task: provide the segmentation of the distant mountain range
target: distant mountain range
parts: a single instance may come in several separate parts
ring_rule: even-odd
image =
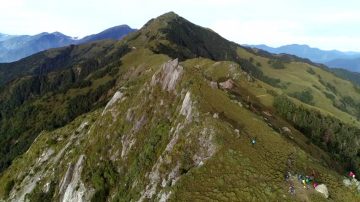
[[[129,33],[136,31],[136,29],[132,29],[127,25],[120,25],[105,30],[99,33],[87,36],[83,38],[79,39],[65,35],[59,32],[55,32],[51,33],[44,32],[36,35],[12,35],[0,34],[0,63],[17,61],[18,60],[38,52],[52,48],[56,48],[66,46],[72,44],[80,44],[99,40],[108,39],[118,40],[120,39]]]
[[[12,35],[9,35],[0,33],[0,41],[8,40],[9,39],[16,36]]]
[[[314,62],[321,63],[333,68],[343,68],[352,71],[360,72],[360,52],[343,52],[336,50],[323,50],[305,45],[292,44],[278,47],[277,48],[271,47],[264,45],[248,45],[251,47],[261,49],[273,53],[278,54],[283,53],[295,55],[299,57],[311,59]]]

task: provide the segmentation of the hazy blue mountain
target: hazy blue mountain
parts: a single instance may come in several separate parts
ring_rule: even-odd
[[[343,58],[335,59],[324,63],[328,66],[334,68],[343,68],[349,70],[349,71],[360,72],[360,57],[356,57],[358,58],[353,58],[347,59]]]
[[[16,36],[12,35],[4,34],[0,33],[0,41],[2,41],[10,39],[11,38]]]
[[[250,47],[264,50],[268,52],[278,54],[283,53],[295,55],[303,58],[307,58],[317,63],[322,63],[332,68],[343,68],[347,70],[352,71],[360,72],[360,52],[343,52],[336,50],[323,50],[316,48],[311,47],[307,45],[300,45],[296,44],[288,45],[281,46],[276,48],[267,46],[267,45],[262,44],[260,45],[249,45]]]
[[[25,35],[17,36],[0,42],[0,62],[9,62],[18,60],[25,57],[44,50],[52,48],[66,46],[74,43],[74,40],[70,37],[62,34],[58,32],[52,33],[48,33],[44,32],[33,36]]]
[[[269,52],[278,54],[281,53],[291,54],[295,55],[299,57],[307,58],[315,62],[323,63],[328,62],[332,60],[339,59],[350,59],[360,57],[360,53],[356,52],[343,52],[335,50],[323,50],[316,48],[311,47],[307,45],[302,45],[296,44],[286,45],[275,48],[267,46],[262,44],[263,45],[250,45],[250,47],[252,47],[262,49]]]
[[[111,39],[118,40],[122,38],[128,34],[129,33],[136,31],[136,29],[133,29],[127,25],[119,25],[105,30],[97,34],[90,35],[83,38],[79,40],[81,42],[79,43],[84,43],[92,41],[100,40],[105,39]]]
[[[126,25],[120,25],[106,30],[99,33],[87,36],[81,39],[77,39],[63,34],[59,32],[49,33],[45,32],[35,35],[21,35],[15,36],[3,34],[0,34],[0,62],[12,62],[47,49],[60,47],[67,46],[71,44],[80,44],[99,40],[108,39],[112,39],[116,40],[120,39],[130,32],[134,32],[135,30]]]

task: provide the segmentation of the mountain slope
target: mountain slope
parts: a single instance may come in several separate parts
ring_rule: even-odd
[[[125,46],[118,47],[111,41],[103,41],[97,43],[87,44],[79,46],[71,46],[49,51],[32,56],[14,64],[13,68],[6,68],[4,74],[8,76],[9,70],[16,71],[13,80],[5,84],[0,90],[0,107],[1,111],[0,116],[0,141],[1,149],[0,170],[6,168],[10,163],[13,158],[22,153],[28,148],[39,132],[43,130],[50,130],[64,125],[82,113],[87,112],[102,105],[108,96],[107,93],[112,87],[115,81],[113,77],[116,76],[120,63],[116,58],[126,53],[129,49]]]
[[[331,60],[326,62],[325,64],[330,67],[335,68],[341,68],[354,72],[360,72],[360,57],[356,57],[358,58],[353,58],[349,59],[341,58]]]
[[[127,25],[119,25],[105,30],[97,34],[87,36],[81,39],[77,42],[77,44],[90,42],[99,40],[108,39],[119,40],[128,34],[133,32],[137,30],[131,28]]]
[[[97,34],[90,35],[85,37],[81,39],[75,39],[58,32],[50,33],[42,33],[37,35],[31,36],[26,35],[9,37],[5,40],[0,40],[0,62],[9,62],[16,61],[25,57],[39,52],[47,49],[60,47],[67,46],[71,44],[78,44],[87,43],[99,40],[110,39],[116,40],[120,39],[127,34],[135,31],[135,30],[126,25],[121,25],[103,31]]]
[[[37,35],[31,36],[19,36],[0,42],[0,62],[7,62],[14,61],[18,60],[22,58],[41,51],[52,48],[70,45],[73,41],[71,37],[56,32],[54,33],[42,33]]]
[[[9,39],[13,37],[14,37],[16,36],[4,34],[0,33],[0,41],[3,41]]]
[[[321,68],[305,62],[298,58],[286,55],[273,55],[242,47],[226,40],[212,31],[197,26],[173,13],[169,13],[150,21],[141,29],[118,42],[98,42],[96,46],[105,47],[93,50],[90,58],[85,57],[94,45],[89,44],[67,48],[71,56],[62,69],[50,63],[57,57],[52,57],[45,62],[49,70],[44,72],[44,76],[56,75],[64,80],[67,76],[60,77],[60,70],[76,71],[94,65],[82,65],[85,59],[96,58],[100,61],[94,70],[87,70],[83,80],[92,82],[91,86],[76,88],[72,85],[65,91],[55,91],[35,98],[31,89],[26,101],[35,104],[48,104],[50,100],[59,100],[59,104],[68,97],[73,106],[68,109],[76,109],[93,95],[93,84],[105,79],[114,80],[109,87],[102,90],[97,99],[89,101],[98,105],[86,105],[85,110],[76,114],[77,118],[68,120],[63,124],[32,135],[37,137],[27,152],[16,158],[0,177],[0,198],[12,201],[58,201],[130,201],[134,200],[177,201],[277,201],[353,201],[360,200],[356,186],[343,186],[344,173],[351,169],[358,169],[356,163],[359,159],[359,129],[355,127],[358,123],[352,114],[356,109],[346,104],[347,113],[333,106],[333,102],[349,97],[355,102],[360,101],[360,95],[350,83]],[[313,175],[316,181],[327,185],[330,195],[329,199],[312,189],[304,189],[296,178],[289,176],[289,182],[283,178],[288,172],[292,174]],[[1,95],[16,95],[16,91],[10,89],[20,80],[36,74],[37,70],[18,74],[23,76],[3,86]],[[292,181],[296,189],[296,194],[292,195],[287,192]],[[72,102],[73,94],[83,94]],[[211,42],[219,43],[219,49],[214,48]],[[35,114],[42,111],[47,118],[46,110],[40,108]],[[30,114],[28,118],[34,118],[33,114],[26,112],[18,116]],[[306,121],[315,123],[311,124],[303,125]],[[309,92],[301,93],[309,87]],[[250,144],[256,138],[256,144]]]
[[[335,73],[337,76],[345,79],[350,81],[354,83],[354,85],[360,86],[360,73],[356,72],[353,72],[349,71],[339,68],[334,68],[330,70]]]
[[[307,58],[315,62],[321,63],[325,63],[331,61],[335,59],[346,59],[355,58],[360,56],[360,53],[354,52],[343,52],[335,50],[332,50],[328,51],[310,47],[307,45],[292,44],[290,45],[286,45],[275,48],[264,45],[250,45],[250,47],[258,48],[272,53],[278,54],[283,53],[295,55],[299,57],[306,58]]]

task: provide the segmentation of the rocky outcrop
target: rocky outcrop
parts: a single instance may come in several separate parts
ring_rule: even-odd
[[[234,86],[234,81],[230,79],[227,80],[227,81],[219,83],[220,87],[224,89],[232,89]]]
[[[132,131],[135,133],[136,133],[146,124],[147,120],[146,115],[143,115],[140,119],[136,121],[133,127]]]
[[[65,175],[60,184],[59,194],[60,196],[60,201],[65,202],[75,202],[88,201],[90,198],[92,194],[89,194],[89,191],[86,190],[85,186],[81,180],[81,173],[83,168],[84,156],[85,155],[80,155],[79,159],[75,165],[69,165],[69,166]]]
[[[147,174],[147,178],[148,177],[150,182],[146,187],[144,191],[141,194],[139,201],[145,201],[143,200],[152,198],[155,193],[156,193],[158,184],[161,182],[160,166],[164,163],[164,158],[166,158],[168,154],[172,151],[179,138],[179,134],[181,130],[183,130],[184,126],[182,124],[178,124],[175,130],[173,129],[169,132],[172,133],[172,138],[167,145],[164,152],[163,153],[157,160],[155,164],[152,168],[151,172]],[[168,181],[175,179],[176,175],[174,174],[178,173],[179,165],[179,164],[172,170],[174,171],[169,173],[168,179],[163,178],[162,184],[166,185]],[[164,193],[165,195],[163,196],[158,196],[161,197],[166,197],[164,196],[170,197],[168,195]],[[174,184],[177,182],[175,181],[172,183]],[[166,181],[164,184],[164,180]]]
[[[360,194],[360,181],[359,181],[355,178],[351,179],[351,180],[346,178],[343,180],[343,184],[347,187],[351,187],[349,188],[355,187]]]
[[[205,128],[201,131],[200,136],[198,139],[198,143],[199,147],[197,153],[193,156],[193,160],[195,164],[195,165],[199,166],[203,165],[204,161],[211,157],[215,154],[216,150],[216,147],[214,143],[213,142],[213,138],[215,131],[212,129]]]
[[[218,87],[218,83],[214,81],[211,81],[210,83],[210,87],[214,89],[217,89]]]
[[[107,110],[114,104],[119,100],[123,98],[123,93],[122,93],[119,91],[117,91],[113,96],[109,102],[108,102],[103,111],[102,115],[104,115]]]
[[[329,193],[326,185],[325,184],[321,184],[317,186],[316,186],[315,190],[320,193],[323,194],[324,197],[327,198],[329,197]]]
[[[191,121],[192,117],[192,108],[191,93],[188,91],[186,94],[184,99],[180,110],[180,114],[181,114],[185,116],[187,121]]]
[[[160,71],[153,75],[151,82],[152,87],[158,83],[160,83],[162,87],[162,90],[170,91],[174,91],[177,83],[183,72],[183,67],[179,65],[178,59],[174,59],[176,60],[171,60],[166,63],[162,65],[162,67]]]
[[[126,158],[127,155],[131,148],[135,143],[135,139],[131,136],[133,135],[123,135],[121,138],[122,147],[121,156],[123,159]]]
[[[10,195],[11,200],[9,201],[16,202],[21,202],[25,201],[25,196],[30,193],[34,190],[37,184],[41,179],[42,173],[37,172],[34,176],[27,175],[20,185],[21,188],[22,189],[13,191]]]

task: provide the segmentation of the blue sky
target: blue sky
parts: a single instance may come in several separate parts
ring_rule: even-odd
[[[328,50],[333,49],[352,51],[360,51],[360,1],[354,0],[275,0],[268,1],[262,0],[139,0],[101,0],[97,1],[93,0],[0,0],[0,32],[8,34],[35,34],[45,31],[49,32],[58,31],[71,36],[84,36],[88,34],[96,33],[110,27],[121,24],[126,24],[138,29],[150,19],[169,11],[173,11],[199,25],[211,28],[226,38],[241,44],[264,44],[275,46],[295,43],[306,44]]]

